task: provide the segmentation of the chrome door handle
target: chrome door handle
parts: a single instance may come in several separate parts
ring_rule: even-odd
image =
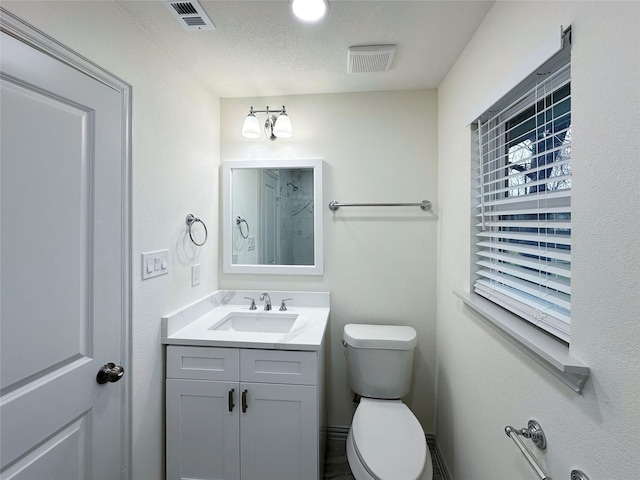
[[[96,378],[97,383],[102,384],[109,382],[116,382],[120,380],[124,374],[124,368],[121,366],[116,366],[114,363],[110,362],[101,367],[98,372]]]

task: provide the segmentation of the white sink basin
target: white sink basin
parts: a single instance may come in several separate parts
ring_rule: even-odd
[[[246,332],[277,333],[286,333],[290,331],[297,318],[297,314],[263,312],[234,312],[227,315],[218,322],[209,328],[209,330]]]

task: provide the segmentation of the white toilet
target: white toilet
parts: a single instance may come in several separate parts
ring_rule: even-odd
[[[413,354],[413,350],[417,342],[415,329],[406,326],[347,324],[343,332],[343,344],[346,349],[350,389],[362,397],[354,415],[347,439],[347,454],[349,465],[356,480],[432,480],[433,471],[431,459],[421,425],[413,414],[400,398],[407,394],[410,388]]]

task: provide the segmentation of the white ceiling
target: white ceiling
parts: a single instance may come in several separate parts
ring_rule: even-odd
[[[465,47],[494,1],[420,0],[362,1],[331,0],[328,15],[318,24],[304,24],[293,19],[287,0],[229,1],[199,0],[217,29],[209,31],[186,31],[160,1],[143,1],[126,0],[116,2],[151,35],[167,52],[178,60],[186,71],[203,78],[220,97],[237,97],[436,88]],[[385,73],[347,74],[347,49],[350,45],[397,44],[397,50],[390,70]]]

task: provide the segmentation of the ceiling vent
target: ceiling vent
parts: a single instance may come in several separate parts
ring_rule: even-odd
[[[212,30],[216,28],[200,4],[196,0],[184,1],[165,1],[163,2],[172,14],[182,26],[186,30]]]
[[[396,45],[367,45],[365,46],[353,46],[348,48],[348,63],[347,67],[348,73],[364,73],[385,72],[389,70],[396,50]]]

